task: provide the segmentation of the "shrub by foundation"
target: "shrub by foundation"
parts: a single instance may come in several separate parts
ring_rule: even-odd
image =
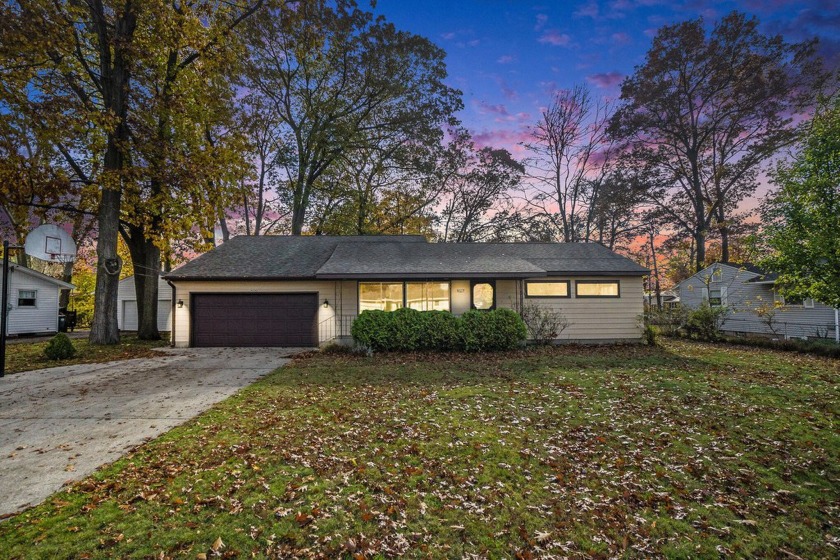
[[[446,311],[420,311],[404,308],[393,312],[375,311],[363,311],[351,326],[351,334],[356,344],[374,351],[415,351],[422,350],[445,351],[487,351],[512,349],[520,345],[527,337],[527,329],[522,319],[516,312],[506,309],[487,311],[469,311],[459,318]]]

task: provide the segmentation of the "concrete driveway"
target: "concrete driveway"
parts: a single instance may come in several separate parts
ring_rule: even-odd
[[[60,367],[13,374],[0,380],[0,515],[9,514],[39,503],[68,482],[84,478],[101,465],[112,462],[134,447],[184,422],[289,361],[289,357],[306,349],[250,348],[208,348],[204,349],[163,349],[160,357]]]

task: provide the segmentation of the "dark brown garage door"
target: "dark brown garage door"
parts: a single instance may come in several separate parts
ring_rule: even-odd
[[[192,342],[195,347],[280,347],[285,346],[306,347],[317,346],[317,320],[318,306],[317,293],[299,294],[194,294],[192,301]]]

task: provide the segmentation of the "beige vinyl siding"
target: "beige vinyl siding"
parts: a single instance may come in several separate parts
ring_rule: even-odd
[[[471,306],[471,284],[469,280],[452,280],[450,289],[451,305],[451,312],[456,315],[460,315],[470,310]]]
[[[778,308],[774,320],[774,334],[758,313],[758,309],[772,307],[774,303],[774,285],[751,282],[758,274],[727,265],[712,265],[682,282],[679,286],[680,304],[690,309],[697,309],[706,296],[706,287],[714,288],[725,287],[727,292],[726,303],[728,314],[721,328],[726,332],[785,337],[834,337],[834,309],[816,301],[813,308],[786,305]],[[721,273],[719,281],[713,281],[711,277],[712,271],[716,267],[720,267]]]
[[[559,340],[588,342],[640,339],[641,333],[639,322],[643,305],[641,277],[621,277],[621,298],[529,298],[523,300],[524,281],[504,279],[495,281],[497,307],[517,310],[526,301],[561,311],[571,324],[562,334]],[[190,318],[189,305],[191,293],[277,293],[318,292],[318,307],[319,338],[321,343],[349,335],[349,325],[358,313],[358,281],[177,281],[174,299],[186,302],[183,308],[175,308],[175,331],[172,337],[176,346],[189,346],[190,336]],[[470,280],[451,280],[450,296],[452,312],[458,316],[469,310],[471,301]],[[573,294],[575,278],[559,278],[572,281],[570,288]],[[580,280],[596,280],[599,278],[581,277]],[[330,303],[327,308],[322,307],[325,299]]]
[[[20,269],[10,270],[10,283],[9,298],[10,310],[8,315],[7,334],[41,333],[55,333],[58,329],[58,311],[60,288],[55,284],[46,280],[28,274]],[[33,290],[37,291],[35,307],[18,307],[18,296],[19,290]]]
[[[602,277],[552,277],[551,280],[570,281],[570,298],[546,298],[532,297],[520,299],[525,304],[534,304],[562,313],[570,325],[560,334],[558,340],[586,342],[636,340],[641,339],[641,319],[643,312],[643,286],[641,277],[606,278]],[[579,298],[575,297],[575,284],[577,280],[588,281],[611,281],[618,280],[620,284],[620,297],[593,297]],[[497,285],[498,293],[497,306],[514,308],[517,295],[516,281],[498,281]],[[520,283],[523,296],[526,281]],[[535,278],[534,281],[545,281],[547,278]]]
[[[356,282],[323,281],[174,281],[176,289],[175,296],[176,300],[182,300],[186,303],[183,308],[175,308],[175,325],[173,339],[175,346],[186,347],[190,342],[190,318],[189,305],[191,293],[285,293],[318,292],[318,319],[319,341],[323,343],[333,339],[335,335],[335,327],[336,315],[346,315],[355,313],[356,305]],[[325,299],[330,303],[326,309],[322,305]]]

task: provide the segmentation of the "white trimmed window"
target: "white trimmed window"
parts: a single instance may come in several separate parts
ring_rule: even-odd
[[[720,268],[716,268],[712,271],[711,280],[713,282],[721,282],[722,280],[722,269]]]
[[[708,289],[708,300],[710,307],[719,307],[727,305],[727,288],[724,286],[716,288],[712,287]]]
[[[774,291],[774,302],[780,305],[791,307],[801,307],[810,309],[814,308],[814,300],[810,298],[786,298],[782,295]]]
[[[37,290],[21,289],[18,292],[18,307],[36,307],[37,303]]]
[[[533,281],[531,282],[526,282],[526,297],[553,297],[566,298],[570,297],[570,292],[569,281],[559,281],[555,282],[539,281]]]

